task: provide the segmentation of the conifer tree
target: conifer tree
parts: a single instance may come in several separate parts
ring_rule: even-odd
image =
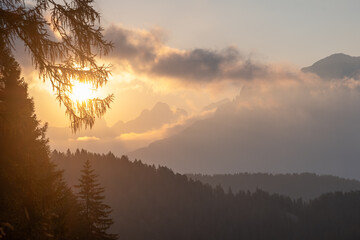
[[[80,189],[78,195],[79,200],[82,207],[82,215],[85,220],[86,226],[84,226],[87,239],[92,240],[110,240],[117,239],[117,235],[113,234],[110,234],[106,232],[113,223],[113,220],[108,216],[111,212],[111,208],[102,201],[106,198],[103,196],[104,190],[97,181],[98,175],[95,174],[92,168],[89,160],[86,160],[83,167],[82,174],[79,180],[80,184],[76,186]]]
[[[3,41],[0,39],[0,190],[0,238],[11,239],[61,239],[57,233],[60,228],[65,229],[62,234],[68,236],[68,228],[62,228],[59,223],[63,223],[71,211],[76,214],[76,201],[72,200],[73,195],[64,182],[62,172],[56,170],[54,164],[50,161],[48,141],[45,135],[47,125],[41,126],[35,115],[33,101],[28,96],[27,85],[20,76],[20,68]],[[74,237],[77,237],[74,230]]]

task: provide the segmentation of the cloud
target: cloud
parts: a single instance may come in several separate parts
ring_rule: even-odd
[[[125,141],[144,140],[150,140],[152,141],[160,139],[163,137],[161,133],[163,132],[156,130],[152,130],[154,131],[150,131],[142,133],[133,133],[135,132],[121,134],[121,135],[117,137],[115,138],[121,140]]]
[[[108,126],[104,119],[101,119],[95,123],[93,129],[84,129],[74,134],[68,127],[49,127],[48,134],[50,138],[50,146],[54,149],[66,150],[68,148],[72,149],[81,148],[93,148],[98,149],[102,152],[106,152],[110,150],[116,153],[123,154],[128,151],[143,147],[154,141],[176,133],[181,129],[181,126],[186,126],[185,122],[192,117],[187,117],[187,112],[179,108],[175,109],[171,109],[166,103],[157,102],[152,109],[144,109],[138,117],[132,120],[125,122],[119,121],[111,127]]]
[[[96,141],[100,140],[100,138],[93,136],[88,137],[90,136],[82,136],[84,137],[79,137],[75,140],[80,141]]]
[[[172,110],[167,103],[157,102],[153,108],[149,110],[147,109],[143,110],[137,118],[129,121],[125,123],[119,120],[112,128],[113,132],[117,134],[130,133],[142,133],[161,128],[164,124],[170,124],[176,122],[186,116],[187,114],[186,110],[180,109]]]
[[[160,41],[157,36],[150,32],[142,30],[133,30],[120,27],[111,26],[107,29],[105,33],[105,37],[113,42],[115,47],[110,55],[121,61],[125,60],[131,64],[135,68],[139,68],[139,64],[144,66],[154,61],[158,53],[158,49],[162,47],[162,43]]]
[[[196,122],[188,126],[180,132],[168,138],[157,141],[144,148],[129,154],[130,157],[135,157],[151,164],[165,165],[179,172],[185,173],[194,172],[204,173],[267,172],[277,173],[292,172],[314,172],[322,174],[331,174],[351,178],[360,178],[358,157],[360,153],[359,145],[360,141],[360,94],[358,81],[350,79],[333,82],[328,82],[317,79],[308,79],[308,81],[277,82],[249,83],[244,86],[240,94],[233,101],[226,103],[219,107],[213,116]]]
[[[176,120],[169,123],[165,124],[158,128],[146,131],[140,132],[130,132],[122,133],[114,139],[123,143],[130,152],[136,149],[148,146],[152,142],[170,137],[180,133],[183,130],[190,126],[197,121],[208,118],[216,112],[216,106],[215,108],[204,110],[198,114],[190,115],[192,116],[183,115],[176,119]]]
[[[253,79],[265,76],[268,72],[268,68],[264,65],[254,63],[249,59],[244,59],[236,47],[230,47],[221,51],[215,51],[204,49],[196,49],[189,51],[185,51],[184,53],[174,52],[161,57],[158,60],[153,66],[151,72],[159,76],[173,77],[185,81],[206,81],[204,82],[218,81],[231,79],[232,80],[253,80]]]
[[[158,79],[165,78],[175,80],[184,83],[208,83],[226,80],[237,81],[249,81],[258,78],[264,78],[272,73],[269,66],[253,61],[250,57],[246,57],[235,47],[229,47],[219,51],[199,48],[190,50],[181,50],[168,47],[162,40],[161,33],[148,31],[128,29],[120,26],[112,26],[105,31],[105,37],[114,42],[115,46],[114,51],[109,56],[119,64],[121,69],[145,75],[152,79]]]

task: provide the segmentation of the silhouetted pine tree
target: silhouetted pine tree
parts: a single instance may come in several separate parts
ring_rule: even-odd
[[[111,225],[113,224],[113,220],[108,216],[111,212],[111,208],[107,205],[102,202],[105,198],[103,194],[104,190],[97,181],[98,175],[95,174],[92,168],[89,160],[86,160],[83,167],[82,174],[79,180],[80,184],[76,186],[80,189],[78,195],[82,209],[82,214],[85,220],[85,224],[84,229],[87,239],[92,240],[113,239],[117,239],[117,234],[110,234],[106,232]]]
[[[63,180],[62,172],[56,170],[54,164],[50,161],[48,141],[45,135],[47,126],[41,126],[35,115],[33,101],[28,96],[26,83],[20,76],[20,67],[14,59],[2,40],[0,40],[0,238],[11,239],[70,239],[79,237],[74,228],[76,224],[70,224],[67,219],[75,219],[74,215],[78,212],[75,198]]]

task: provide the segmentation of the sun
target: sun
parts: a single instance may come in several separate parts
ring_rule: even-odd
[[[95,90],[92,86],[91,84],[78,82],[74,82],[73,85],[71,93],[69,95],[70,99],[75,102],[83,102],[89,99],[91,99],[95,98]]]

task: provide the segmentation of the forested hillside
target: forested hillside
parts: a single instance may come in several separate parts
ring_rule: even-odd
[[[19,66],[2,40],[0,40],[0,167],[0,239],[18,240],[29,239],[55,239],[59,240],[84,239],[101,239],[112,240],[116,239],[116,235],[108,234],[107,230],[112,223],[104,209],[109,207],[102,203],[101,191],[95,194],[97,204],[89,204],[89,201],[83,201],[84,198],[91,199],[89,191],[83,192],[83,200],[74,194],[65,182],[62,172],[57,169],[50,159],[50,151],[46,134],[47,125],[41,125],[35,113],[33,100],[29,98],[27,85],[20,76],[21,72]],[[87,185],[95,183],[96,177],[92,176],[83,181],[80,185]],[[101,187],[97,185],[87,189],[91,191],[93,190],[100,191]]]
[[[187,178],[185,175],[176,174],[166,167],[158,167],[146,165],[139,161],[132,162],[125,156],[118,158],[110,153],[104,155],[90,153],[84,150],[74,152],[61,153],[54,150],[52,157],[53,161],[61,168],[65,169],[65,177],[71,185],[76,182],[81,167],[85,160],[90,160],[96,171],[100,176],[100,182],[106,189],[105,194],[109,204],[114,210],[112,216],[114,223],[112,231],[119,234],[119,238],[126,239],[355,239],[360,237],[360,230],[357,226],[360,222],[360,192],[340,193],[329,193],[307,203],[279,195],[272,195],[260,190],[253,192],[226,192],[220,187],[215,188]]]
[[[244,191],[250,190],[249,191],[253,192],[258,188],[271,193],[275,193],[291,197],[293,199],[301,198],[304,200],[312,199],[325,193],[338,191],[347,192],[355,190],[360,190],[360,182],[356,180],[351,180],[329,175],[318,175],[309,173],[293,174],[279,174],[257,173],[239,173],[237,174],[217,174],[213,175],[193,174],[187,174],[188,177],[197,180],[215,187],[215,186],[220,185],[225,189],[231,188],[233,192]]]

